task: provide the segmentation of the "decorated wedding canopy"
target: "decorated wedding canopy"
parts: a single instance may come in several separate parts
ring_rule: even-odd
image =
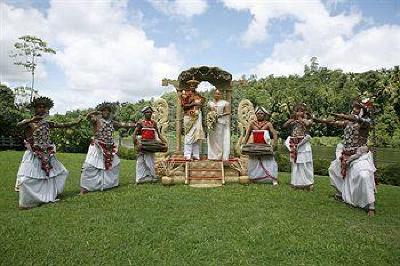
[[[217,67],[202,66],[198,67],[193,67],[184,71],[182,71],[178,77],[178,80],[171,80],[163,79],[163,86],[167,86],[168,84],[172,84],[176,88],[177,92],[177,99],[176,122],[176,130],[177,134],[176,139],[176,152],[180,152],[182,148],[182,137],[180,133],[182,129],[183,118],[181,102],[182,91],[188,88],[188,84],[187,81],[194,79],[200,82],[206,81],[213,85],[217,88],[225,93],[225,99],[229,102],[231,107],[232,95],[231,83],[232,81],[232,75],[228,72]]]

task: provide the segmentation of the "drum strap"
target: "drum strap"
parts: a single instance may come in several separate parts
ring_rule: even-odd
[[[259,177],[253,179],[254,181],[258,180],[262,180],[267,179],[277,180],[277,178],[273,177],[263,164],[261,158],[257,159],[259,160],[260,164],[263,169],[265,173],[265,176]]]

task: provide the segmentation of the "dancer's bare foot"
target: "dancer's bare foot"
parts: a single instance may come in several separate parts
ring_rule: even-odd
[[[333,198],[338,201],[343,202],[343,199],[341,195],[339,194],[334,194]]]
[[[368,216],[371,217],[375,216],[375,210],[371,209],[369,209],[368,212]]]
[[[79,195],[82,196],[87,193],[89,192],[85,189],[81,188],[80,193]]]

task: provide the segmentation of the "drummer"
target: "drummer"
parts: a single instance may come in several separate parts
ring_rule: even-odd
[[[137,148],[138,152],[136,167],[136,183],[153,182],[159,181],[155,173],[155,152],[148,151],[143,149],[143,141],[161,141],[162,144],[166,145],[166,141],[159,132],[156,121],[152,119],[153,109],[149,106],[147,106],[142,109],[142,113],[144,114],[144,119],[140,120],[137,125],[133,134],[134,142]]]
[[[277,134],[271,122],[268,121],[271,114],[263,107],[256,107],[255,113],[258,120],[251,122],[246,134],[245,141],[246,145],[249,141],[252,135],[252,143],[256,145],[264,145],[268,144],[272,146],[273,149],[275,149],[277,142]],[[249,179],[254,182],[259,182],[263,183],[272,182],[273,186],[278,184],[277,176],[278,178],[278,166],[273,154],[266,155],[249,155],[248,172]]]

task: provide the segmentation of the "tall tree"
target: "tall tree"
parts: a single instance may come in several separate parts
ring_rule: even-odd
[[[47,46],[47,42],[44,41],[38,37],[29,35],[18,37],[19,41],[14,44],[15,50],[10,56],[16,59],[15,60],[14,64],[23,66],[26,70],[30,71],[32,76],[31,85],[31,94],[30,101],[32,101],[34,89],[34,85],[35,71],[37,66],[37,62],[38,58],[43,56],[45,54],[56,54],[55,50]]]
[[[18,134],[18,130],[16,126],[17,122],[23,119],[23,113],[15,106],[14,101],[14,94],[12,90],[5,85],[0,83],[0,111],[1,109],[0,116],[0,136],[15,136]]]

